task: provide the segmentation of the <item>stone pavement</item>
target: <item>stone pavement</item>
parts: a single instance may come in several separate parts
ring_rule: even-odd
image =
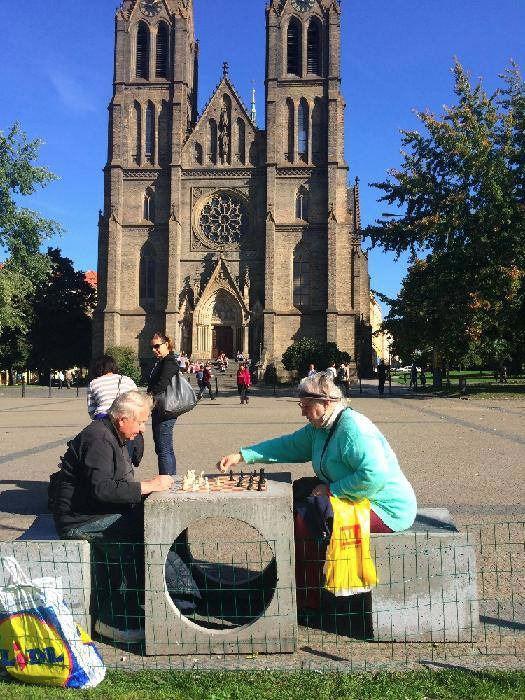
[[[398,456],[403,469],[414,486],[420,507],[448,507],[457,524],[524,520],[525,400],[481,400],[437,399],[414,395],[403,387],[393,387],[393,394],[379,397],[374,382],[364,382],[362,394],[353,388],[351,400],[352,407],[370,417],[384,433]],[[89,422],[83,392],[77,399],[75,390],[54,390],[50,399],[46,389],[30,388],[27,398],[20,398],[20,388],[0,388],[0,540],[14,539],[31,524],[36,514],[46,512],[46,491],[49,474],[54,471],[67,442]],[[219,456],[261,440],[299,429],[304,423],[291,390],[278,389],[275,398],[270,389],[254,390],[248,406],[241,406],[235,390],[231,386],[214,401],[204,398],[193,412],[182,417],[176,425],[174,439],[179,473],[191,468],[212,472]],[[137,477],[148,478],[156,474],[156,461],[150,431],[148,427],[144,460]],[[277,465],[272,471],[291,471],[295,478],[311,473],[311,466],[306,465]],[[228,386],[221,376],[219,381]]]

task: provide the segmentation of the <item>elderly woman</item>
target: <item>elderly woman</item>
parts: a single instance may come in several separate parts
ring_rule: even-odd
[[[294,484],[294,506],[297,514],[298,501],[315,497],[317,510],[322,510],[328,523],[331,509],[328,499],[329,495],[354,501],[367,498],[371,504],[370,519],[371,533],[381,533],[406,530],[414,523],[417,507],[413,489],[401,470],[394,452],[378,428],[365,416],[345,406],[340,390],[326,373],[317,373],[300,381],[298,390],[299,405],[308,425],[289,435],[279,437],[248,447],[241,448],[239,452],[223,457],[217,465],[220,471],[226,471],[241,462],[251,463],[296,463],[311,462],[317,478],[301,479]]]

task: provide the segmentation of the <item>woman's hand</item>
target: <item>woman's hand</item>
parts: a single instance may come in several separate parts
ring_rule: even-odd
[[[221,459],[217,464],[217,469],[223,473],[243,461],[242,453],[232,453],[234,454],[227,455],[221,458]]]
[[[311,493],[312,496],[324,496],[329,497],[330,495],[330,489],[328,485],[324,484],[320,484],[315,487]]]

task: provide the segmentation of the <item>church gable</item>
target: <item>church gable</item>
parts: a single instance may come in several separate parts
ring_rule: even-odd
[[[225,74],[203,112],[183,148],[183,167],[188,168],[243,167],[256,165],[256,129],[243,103],[227,75],[225,66]]]

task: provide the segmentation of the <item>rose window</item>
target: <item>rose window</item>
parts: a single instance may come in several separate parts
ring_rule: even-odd
[[[206,202],[202,208],[199,219],[199,224],[202,234],[213,243],[223,245],[239,243],[242,236],[246,231],[248,224],[248,217],[246,209],[242,201],[226,193],[217,193]]]

